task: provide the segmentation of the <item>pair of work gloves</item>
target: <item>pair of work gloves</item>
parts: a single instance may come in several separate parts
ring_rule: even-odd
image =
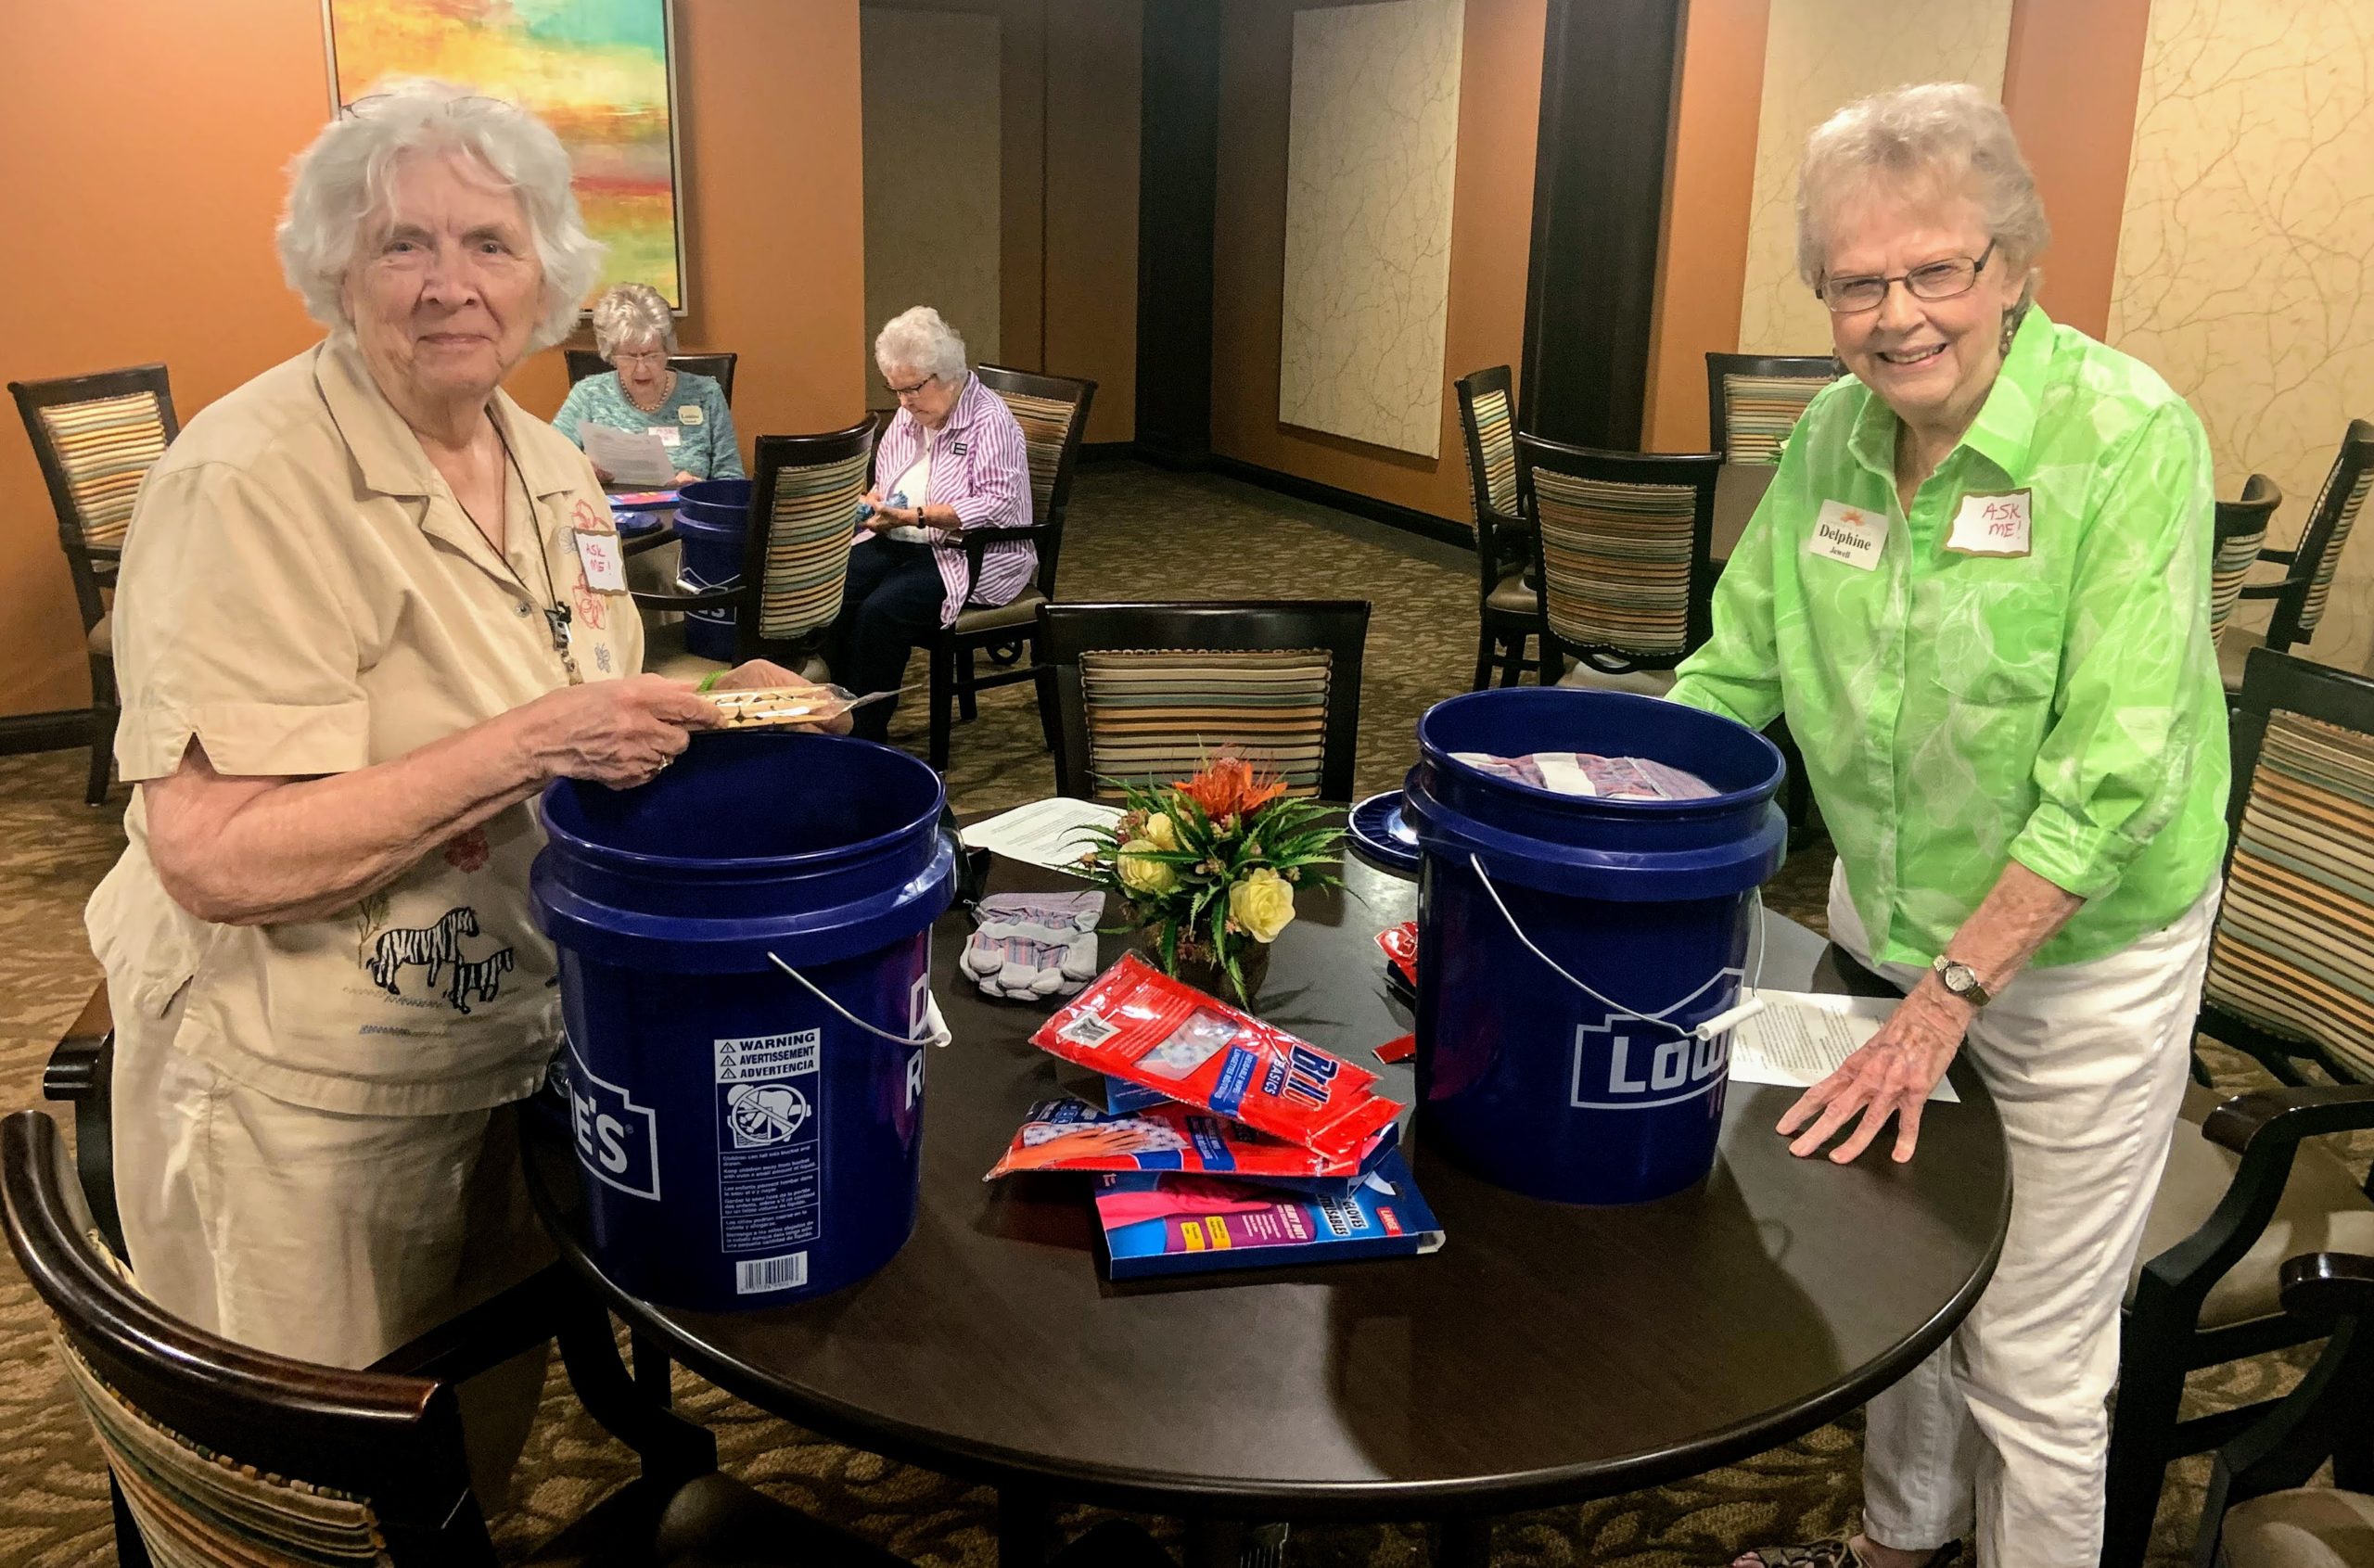
[[[1092,890],[1079,893],[1025,893],[994,895],[982,899],[974,911],[977,927],[962,956],[962,966],[986,994],[1009,1000],[1028,1001],[1067,996],[1079,991],[1097,972],[1096,924],[1103,911],[1104,894]]]

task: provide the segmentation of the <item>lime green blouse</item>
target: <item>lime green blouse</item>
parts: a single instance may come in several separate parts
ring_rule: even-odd
[[[1897,419],[1881,399],[1851,377],[1822,391],[1809,407],[1716,592],[1712,639],[1682,664],[1673,697],[1760,728],[1785,713],[1878,961],[1923,963],[1941,951],[2013,859],[2087,902],[2035,960],[2046,966],[2100,958],[2176,919],[2207,889],[2223,858],[2229,759],[2224,694],[2208,625],[2214,477],[2205,433],[2192,410],[2152,370],[2030,309],[1976,421],[1902,513],[1892,472]],[[1827,517],[1878,542],[1875,556],[1822,531]]]

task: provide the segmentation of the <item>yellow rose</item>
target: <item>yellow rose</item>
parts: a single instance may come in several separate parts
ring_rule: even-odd
[[[1147,818],[1142,830],[1143,838],[1151,842],[1155,848],[1164,851],[1175,851],[1180,848],[1174,824],[1170,817],[1164,813],[1154,813]]]
[[[1229,888],[1229,916],[1262,943],[1270,943],[1295,917],[1294,888],[1274,870],[1259,867]]]
[[[1151,839],[1142,837],[1130,840],[1121,846],[1116,857],[1117,875],[1125,887],[1134,892],[1149,895],[1160,895],[1172,891],[1178,885],[1177,870],[1170,864],[1149,857],[1160,851],[1161,847]]]

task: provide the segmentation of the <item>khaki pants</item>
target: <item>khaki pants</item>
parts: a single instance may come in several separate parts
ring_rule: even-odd
[[[407,1117],[338,1114],[290,1104],[243,1086],[172,1045],[184,1011],[180,999],[155,1019],[116,997],[112,1112],[116,1192],[132,1268],[142,1291],[176,1318],[241,1345],[318,1364],[359,1369],[538,1269],[555,1255],[531,1214],[522,1179],[514,1113],[508,1107]],[[481,1505],[491,1512],[502,1507],[504,1485],[532,1421],[547,1354],[540,1346],[459,1389]]]

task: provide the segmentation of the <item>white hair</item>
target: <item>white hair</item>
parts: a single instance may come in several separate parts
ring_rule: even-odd
[[[528,343],[530,352],[559,342],[574,330],[580,301],[597,277],[604,247],[587,234],[572,190],[570,159],[553,132],[531,113],[471,89],[422,77],[388,77],[323,130],[290,166],[291,186],[275,238],[285,274],[313,318],[341,338],[351,335],[340,285],[369,223],[385,210],[393,172],[400,160],[415,153],[458,151],[473,159],[516,193],[528,222],[542,274],[542,316]]]
[[[1966,196],[1978,205],[1988,234],[2012,266],[2028,269],[2030,292],[2036,280],[2033,264],[2049,243],[2050,230],[2036,185],[2003,107],[1970,83],[1935,83],[1898,87],[1852,102],[1816,128],[1807,142],[1797,195],[1797,263],[1802,281],[1819,289],[1827,262],[1826,222],[1844,198],[1876,185],[1893,190],[1920,189]]]
[[[630,282],[613,286],[595,300],[589,311],[597,351],[605,361],[632,345],[650,340],[672,354],[678,347],[674,318],[663,296],[648,283]]]
[[[945,379],[960,379],[966,374],[967,363],[963,337],[930,306],[916,306],[892,318],[880,331],[874,345],[877,366],[885,371],[899,366]]]

